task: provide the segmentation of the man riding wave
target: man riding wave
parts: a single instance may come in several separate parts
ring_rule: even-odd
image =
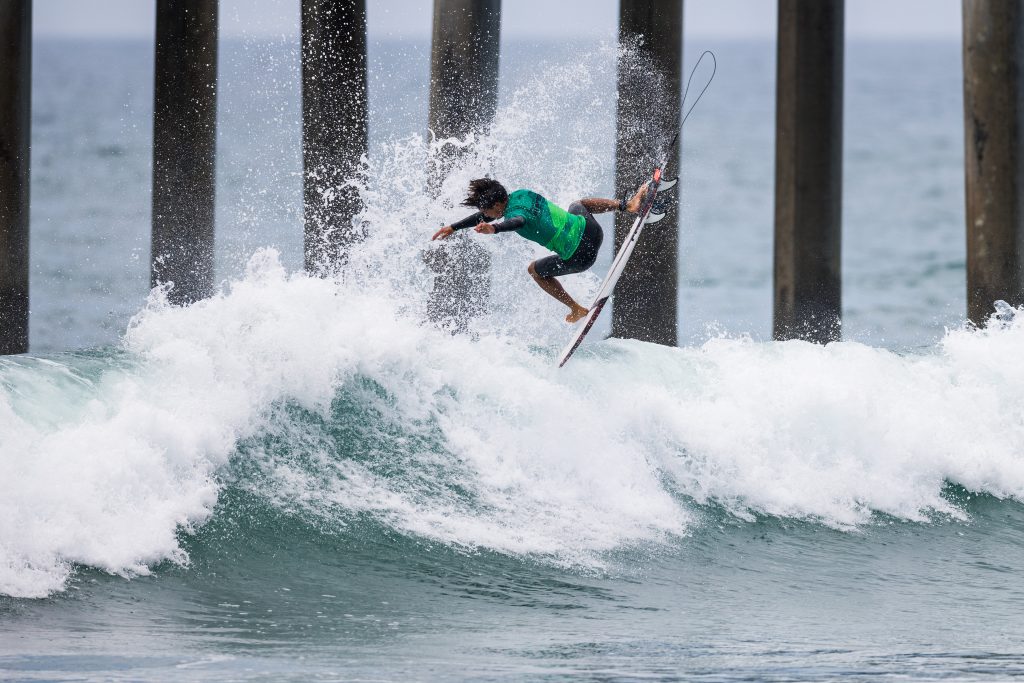
[[[532,190],[520,189],[509,194],[502,184],[488,177],[470,181],[468,194],[462,205],[477,208],[477,212],[455,223],[442,227],[433,235],[432,240],[445,239],[458,230],[472,227],[481,234],[515,231],[521,236],[539,244],[555,253],[530,263],[528,272],[543,290],[570,309],[565,322],[574,323],[584,318],[590,311],[576,302],[563,288],[557,277],[582,272],[593,266],[603,240],[603,230],[592,214],[618,210],[636,213],[639,209],[647,186],[642,186],[631,199],[586,198],[570,204],[567,211]]]

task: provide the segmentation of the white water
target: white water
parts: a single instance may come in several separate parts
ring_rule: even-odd
[[[256,454],[274,476],[263,494],[280,505],[329,516],[332,509],[367,511],[398,529],[454,545],[542,555],[553,562],[594,566],[609,548],[666,540],[700,523],[687,499],[723,504],[743,518],[760,513],[815,520],[840,528],[867,523],[873,511],[919,521],[935,511],[962,515],[940,496],[946,481],[998,496],[1024,496],[1024,370],[1017,361],[1024,338],[1024,314],[983,331],[953,330],[937,347],[909,357],[855,343],[815,345],[714,339],[697,348],[671,349],[625,341],[591,342],[560,372],[553,357],[569,335],[559,307],[531,283],[524,268],[538,250],[514,236],[476,237],[492,254],[492,304],[470,336],[452,336],[421,322],[430,276],[420,254],[437,225],[451,220],[466,180],[489,172],[535,189],[564,204],[592,190],[600,161],[578,151],[609,148],[610,132],[573,113],[593,82],[611,75],[585,63],[545,73],[561,90],[529,88],[499,117],[493,135],[477,142],[435,201],[422,192],[427,148],[413,137],[371,160],[363,184],[367,236],[338,280],[285,273],[274,250],[256,252],[245,275],[214,298],[186,308],[167,307],[157,291],[124,336],[127,359],[11,359],[0,364],[0,594],[38,597],[63,589],[75,562],[126,575],[142,573],[159,560],[185,561],[177,535],[209,518],[221,485],[218,481],[240,438],[275,429],[273,407],[285,400],[325,413],[340,386],[357,376],[374,380],[392,396],[397,417],[406,422],[434,419],[445,437],[445,453],[410,453],[409,458],[434,459],[475,497],[472,507],[452,495],[374,476],[358,463],[332,460],[332,453],[314,454],[336,473],[325,481],[270,453]],[[535,144],[567,126],[579,145],[550,150]],[[586,300],[598,281],[592,274],[567,279],[569,290]],[[75,370],[106,363],[101,373]]]
[[[400,312],[395,301],[338,282],[285,274],[270,251],[256,255],[248,275],[220,296],[187,308],[167,307],[156,296],[126,336],[126,348],[138,361],[85,385],[57,362],[5,361],[0,406],[0,507],[0,591],[15,596],[40,596],[62,588],[73,561],[128,575],[162,559],[182,560],[175,531],[203,522],[217,499],[216,471],[225,465],[237,439],[268,427],[265,415],[275,401],[287,400],[325,412],[339,385],[355,375],[373,379],[393,395],[398,416],[409,422],[435,417],[444,434],[448,453],[409,453],[409,458],[444,458],[480,503],[470,509],[453,498],[421,496],[404,481],[377,479],[355,463],[337,462],[337,476],[326,484],[283,462],[274,466],[279,504],[371,511],[398,528],[453,544],[548,555],[556,562],[594,563],[602,550],[685,532],[693,521],[688,505],[667,491],[660,477],[698,502],[718,501],[742,516],[754,512],[813,519],[839,527],[867,522],[872,510],[919,521],[931,510],[960,514],[939,495],[946,480],[998,496],[1024,496],[1024,371],[1016,361],[1024,336],[1024,315],[983,331],[953,331],[934,351],[911,358],[854,343],[818,345],[715,339],[698,348],[670,349],[626,340],[591,343],[563,371],[554,369],[554,345],[535,351],[532,340],[498,335],[453,337]],[[541,298],[523,283],[523,299]]]

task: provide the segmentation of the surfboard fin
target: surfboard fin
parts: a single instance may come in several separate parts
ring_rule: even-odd
[[[679,179],[678,178],[671,179],[663,179],[660,183],[658,189],[658,194],[662,194],[661,193],[671,189],[677,184]]]
[[[666,214],[671,201],[673,201],[668,197],[662,197],[659,192],[652,205],[648,218],[645,222],[647,224],[652,224],[661,220]]]

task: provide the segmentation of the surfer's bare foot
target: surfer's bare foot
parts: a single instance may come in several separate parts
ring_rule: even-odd
[[[582,319],[589,313],[589,309],[579,306],[571,309],[571,312],[567,315],[565,319],[567,323],[575,323]]]

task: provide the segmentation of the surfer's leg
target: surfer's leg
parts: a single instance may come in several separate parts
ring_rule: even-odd
[[[620,205],[620,201],[615,199],[609,199],[592,197],[581,199],[579,203],[592,213],[602,213],[619,210]]]
[[[564,265],[565,266],[560,274],[568,274],[582,272],[592,267],[596,261],[601,246],[603,242],[603,229],[584,202],[572,202],[568,208],[568,212],[583,216],[585,220],[585,227],[576,251]]]
[[[585,206],[579,202],[574,202],[567,208],[570,213],[583,216],[586,222],[580,243],[575,251],[569,259],[563,260],[556,254],[531,263],[529,269],[531,275],[541,288],[554,298],[570,308],[570,312],[566,317],[567,322],[574,323],[586,316],[589,310],[576,302],[564,289],[556,277],[583,272],[593,266],[603,240],[603,232],[600,225]]]
[[[580,202],[590,213],[601,213],[621,210],[622,206],[619,199],[596,198],[595,197],[581,199]],[[636,213],[639,209],[644,195],[649,183],[645,182],[630,199],[626,201],[625,210],[632,213]]]
[[[544,262],[551,258],[560,259],[556,256],[535,261],[529,265],[528,271],[535,281],[544,291],[564,305],[570,308],[570,312],[566,317],[567,322],[574,323],[586,316],[589,311],[576,302],[565,290],[559,281],[553,276],[545,276],[538,272],[537,267],[539,263],[543,269]]]

